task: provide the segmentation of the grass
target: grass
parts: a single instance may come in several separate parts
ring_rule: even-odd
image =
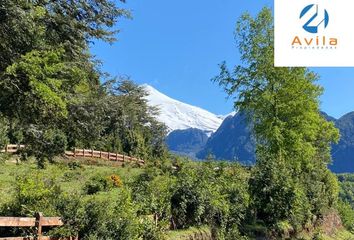
[[[207,227],[203,227],[197,228],[193,227],[185,230],[168,231],[167,238],[169,240],[184,240],[191,239],[191,235],[192,236],[196,237],[192,239],[207,239],[211,236],[211,232],[209,228]]]
[[[320,239],[323,240],[354,240],[354,235],[348,231],[344,229],[343,229],[339,231],[333,236],[321,236]]]
[[[341,229],[339,229],[334,235],[330,236],[329,236],[319,232],[321,231],[319,229],[318,232],[314,234],[314,232],[311,233],[303,232],[295,239],[300,240],[354,240],[354,235],[350,232],[343,228]]]
[[[135,177],[143,171],[141,168],[137,168],[130,165],[118,166],[114,163],[101,160],[69,159],[55,159],[57,160],[55,164],[48,164],[45,169],[38,169],[34,161],[32,160],[16,164],[14,157],[4,163],[0,163],[0,191],[1,195],[0,202],[0,206],[10,200],[12,195],[15,191],[15,185],[17,177],[32,174],[44,174],[56,180],[57,183],[60,184],[61,189],[66,192],[76,192],[81,191],[85,183],[92,177],[96,175],[105,176],[118,175],[122,180],[124,185],[131,182]],[[70,162],[76,164],[69,164]]]

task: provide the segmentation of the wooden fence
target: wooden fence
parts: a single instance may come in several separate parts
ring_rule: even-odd
[[[67,151],[66,150],[65,155],[71,157],[83,157],[94,158],[98,158],[106,160],[120,162],[125,163],[123,162],[137,163],[140,165],[144,165],[145,161],[141,159],[120,154],[116,153],[107,152],[99,151],[88,149],[74,149],[74,151]]]
[[[51,227],[62,226],[63,223],[60,217],[45,217],[40,213],[36,213],[34,218],[22,217],[0,217],[0,227],[34,227],[35,231],[34,236],[30,237],[0,237],[0,240],[59,240],[60,239],[42,235],[42,228],[50,226]],[[59,238],[62,240],[78,240],[78,237]]]
[[[17,145],[9,144],[11,145],[6,145],[4,149],[0,151],[0,152],[5,153],[15,153],[20,149],[25,148],[25,145]]]
[[[128,163],[136,163],[140,165],[144,165],[145,161],[141,159],[129,156],[116,153],[106,152],[93,150],[91,149],[76,149],[76,148],[72,151],[65,151],[65,155],[69,157],[76,157],[93,158],[97,158],[106,160],[119,162],[123,163],[127,162]],[[0,152],[5,153],[15,153],[19,150],[25,148],[25,145],[6,145],[4,149],[0,151]]]

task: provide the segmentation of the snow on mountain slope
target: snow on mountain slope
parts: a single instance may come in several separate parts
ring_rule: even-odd
[[[226,115],[217,115],[217,117],[223,120],[225,120],[227,117],[232,116],[232,117],[236,115],[238,113],[236,111],[232,111],[232,112]]]
[[[198,107],[193,106],[176,100],[169,97],[163,94],[151,86],[146,84],[142,85],[142,86],[147,92],[149,94],[146,99],[147,99],[149,105],[158,107],[160,111],[160,115],[156,116],[158,121],[165,123],[169,129],[169,132],[180,129],[196,128],[205,131],[209,135],[217,130],[222,123],[223,119],[214,114],[207,111]]]

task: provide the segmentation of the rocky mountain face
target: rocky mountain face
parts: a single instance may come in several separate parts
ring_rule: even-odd
[[[190,128],[188,129],[180,130],[176,130],[172,132],[168,135],[166,139],[166,143],[169,149],[170,150],[178,154],[182,155],[186,155],[193,158],[196,158],[196,153],[202,150],[208,140],[208,135],[202,130],[194,128]]]
[[[197,157],[202,159],[206,158],[210,154],[215,158],[219,160],[227,160],[238,161],[244,164],[250,165],[255,163],[255,141],[251,135],[251,131],[246,122],[245,117],[241,114],[236,114],[235,116],[231,116],[225,119],[221,126],[219,128],[208,140],[204,148],[198,154],[197,152]]]
[[[354,111],[345,115],[339,119],[335,121],[335,125],[340,131],[341,137],[339,143],[332,147],[332,156],[333,162],[330,167],[332,171],[337,173],[350,172],[354,172]]]
[[[234,112],[225,116],[216,115],[205,110],[179,101],[171,98],[161,93],[149,85],[143,85],[144,89],[149,93],[147,100],[149,105],[160,108],[160,113],[157,117],[158,120],[166,124],[169,129],[169,133],[166,138],[166,142],[170,150],[178,154],[186,155],[194,158],[205,159],[209,155],[218,160],[240,161],[242,164],[251,165],[255,163],[255,142],[251,134],[251,129],[245,121],[245,117],[240,113],[235,114]],[[321,113],[327,120],[335,123],[336,127],[340,130],[341,136],[340,142],[332,147],[332,153],[333,163],[329,166],[332,171],[337,173],[354,172],[354,112],[349,113],[338,119],[336,119],[323,112]]]
[[[235,161],[235,160],[245,164],[254,163],[255,161],[255,147],[254,140],[251,136],[251,131],[240,114],[238,114],[233,117],[225,119],[225,120],[220,127],[208,140],[204,148],[196,156],[200,158],[204,158],[209,154],[214,155],[216,159],[223,159]],[[351,112],[338,119],[333,118],[325,113],[322,113],[327,120],[334,122],[337,128],[339,129],[341,137],[339,143],[332,146],[332,163],[329,167],[333,172],[337,173],[354,172],[354,112]]]

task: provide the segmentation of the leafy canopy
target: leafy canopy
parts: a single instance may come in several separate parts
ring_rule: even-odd
[[[300,227],[312,219],[312,215],[319,216],[335,204],[337,196],[337,184],[335,178],[327,169],[327,165],[330,161],[330,144],[338,140],[339,134],[332,123],[327,122],[320,114],[319,103],[319,97],[324,90],[316,82],[319,76],[305,68],[274,68],[274,43],[273,18],[270,9],[265,8],[255,17],[245,13],[237,23],[235,36],[237,45],[241,55],[242,64],[236,66],[230,71],[224,62],[220,65],[221,73],[214,80],[224,88],[227,94],[235,98],[235,108],[247,114],[249,120],[252,124],[257,144],[257,164],[253,171],[250,186],[257,212],[255,216],[273,226],[280,221],[289,221],[294,227]]]

